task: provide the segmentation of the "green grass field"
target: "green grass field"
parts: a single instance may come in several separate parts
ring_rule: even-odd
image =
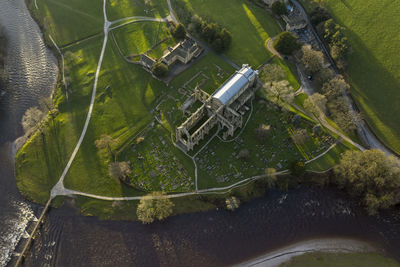
[[[347,1],[327,0],[323,3],[333,15],[336,21],[347,28],[346,34],[352,46],[353,51],[349,57],[348,62],[347,74],[352,87],[352,93],[369,124],[380,139],[395,151],[400,154],[400,104],[400,59],[400,38],[399,33],[400,15],[400,6],[397,2],[386,0],[379,1],[371,0],[359,0]],[[310,9],[310,0],[302,0]]]
[[[152,17],[163,18],[169,15],[168,7],[166,0],[150,0],[148,5],[144,4],[147,2],[144,0],[108,0],[106,4],[107,6],[107,15],[109,20],[112,21],[128,17],[139,16]]]
[[[257,68],[268,60],[272,56],[265,46],[265,41],[269,38],[274,36],[281,31],[274,19],[264,10],[254,5],[247,1],[239,0],[173,0],[179,5],[184,5],[188,8],[201,16],[216,22],[225,27],[232,33],[232,43],[230,48],[225,54],[239,65],[247,63]]]
[[[172,38],[168,30],[166,23],[160,22],[135,22],[113,31],[116,41],[122,52],[125,56],[132,55],[136,55],[141,54],[146,52],[158,43],[163,40],[168,38]],[[166,47],[161,45],[159,46]]]
[[[222,57],[210,52],[176,77],[167,85],[155,79],[140,66],[126,62],[120,54],[113,40],[109,37],[99,77],[92,116],[83,142],[64,180],[65,188],[106,196],[141,196],[147,191],[158,190],[173,192],[193,191],[194,185],[194,166],[192,160],[172,145],[172,140],[176,127],[186,118],[179,108],[196,86],[211,94],[236,71]],[[90,2],[44,0],[40,2],[38,14],[49,25],[45,30],[52,34],[60,44],[71,44],[61,49],[65,59],[65,74],[68,87],[68,102],[62,85],[55,91],[54,101],[58,109],[57,115],[43,128],[42,133],[36,133],[16,155],[16,173],[18,186],[22,193],[33,201],[43,203],[47,201],[50,189],[58,180],[80,136],[86,119],[94,82],[95,74],[103,41],[101,1]],[[310,159],[323,151],[328,144],[322,144],[318,138],[311,138],[304,146],[295,146],[290,138],[290,112],[281,112],[271,106],[256,102],[254,114],[242,135],[234,145],[214,139],[207,148],[199,154],[199,187],[224,186],[248,177],[261,174],[266,167],[286,168],[291,160]],[[271,57],[264,45],[267,38],[280,30],[267,12],[244,1],[234,0],[229,4],[229,13],[224,17],[216,15],[221,11],[222,4],[214,2],[208,6],[201,6],[201,1],[196,0],[189,3],[200,12],[210,12],[220,24],[228,23],[232,27],[233,45],[226,55],[240,63],[249,63],[257,67]],[[128,54],[143,53],[160,40],[170,35],[165,24],[157,22],[140,22],[127,25],[115,31],[116,39],[123,52]],[[112,159],[105,150],[98,150],[94,143],[105,133],[118,140],[114,148],[119,151],[118,161],[131,161],[133,168],[130,182],[134,187],[129,187],[118,181],[111,179],[108,173],[108,166]],[[164,17],[166,1],[153,1],[152,13],[142,7],[144,1],[107,1],[107,13],[113,20],[126,16],[144,15]],[[124,205],[80,198],[78,202],[84,214],[102,214],[107,218],[114,216],[125,216],[125,212],[135,208],[135,202]],[[254,139],[254,130],[262,123],[271,123],[273,135],[262,145]],[[294,66],[285,61],[274,59],[275,63],[280,64],[286,72],[286,77],[296,89],[299,85]],[[250,147],[252,155],[250,161],[246,163],[238,159],[232,159],[233,165],[229,168],[229,162],[236,150],[245,146]],[[83,42],[74,42],[95,33],[99,30],[100,34]],[[217,174],[206,167],[221,164]],[[181,205],[181,213],[193,208],[190,204]],[[304,120],[302,127],[310,130],[313,124]],[[209,209],[212,205],[199,203],[200,209]],[[136,144],[137,136],[144,136],[144,142]],[[68,13],[76,20],[67,23]],[[191,109],[192,113],[200,106],[197,102]],[[156,122],[155,116],[161,120],[162,125]],[[160,54],[162,47],[152,53]],[[209,11],[213,6],[218,13]],[[222,175],[230,179],[221,181]],[[330,164],[327,158],[322,164]],[[84,21],[87,25],[78,27]],[[86,21],[92,16],[93,22]],[[230,13],[237,12],[237,16]],[[220,2],[226,4],[226,0]]]
[[[328,267],[375,267],[379,266],[392,267],[396,267],[400,266],[400,264],[396,260],[377,253],[335,253],[317,252],[309,253],[294,257],[290,260],[280,265],[282,267],[301,267],[305,266],[310,267],[317,267],[321,266]]]
[[[94,0],[87,0],[83,1],[79,0],[45,0],[37,2],[39,10],[33,9],[37,13],[41,23],[46,30],[53,38],[59,46],[61,46],[86,38],[95,34],[102,33],[104,25],[102,1]]]

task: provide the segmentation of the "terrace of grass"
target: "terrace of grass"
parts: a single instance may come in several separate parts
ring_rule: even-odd
[[[117,20],[123,18],[137,16],[153,17],[160,18],[166,18],[169,14],[168,6],[166,0],[154,0],[148,1],[152,4],[146,5],[144,0],[108,0],[106,4],[108,20],[111,21]]]
[[[247,63],[257,68],[267,61],[273,55],[266,49],[265,42],[267,39],[276,35],[281,31],[279,27],[273,18],[266,10],[254,5],[248,1],[240,0],[173,0],[178,5],[184,5],[190,10],[202,17],[207,18],[227,28],[232,33],[232,42],[230,48],[225,54],[237,64],[239,65]]]
[[[41,1],[37,1],[37,3],[39,10],[34,9],[34,12],[37,12],[38,16],[37,17],[46,30],[53,38],[59,46],[61,46],[75,42],[96,34],[102,34],[104,25],[103,9],[103,5],[102,1],[94,0],[87,0],[83,1],[79,0],[45,0]]]
[[[352,46],[352,52],[349,57],[346,72],[352,87],[352,93],[365,118],[376,134],[382,141],[396,152],[400,154],[400,115],[400,65],[400,37],[399,33],[400,17],[400,5],[394,1],[385,0],[381,1],[369,0],[340,1],[332,0],[327,0],[323,3],[333,15],[335,20],[340,24],[346,27],[346,34]],[[311,8],[311,0],[303,0],[307,7]]]
[[[311,252],[313,253],[308,253],[298,256],[296,256],[279,266],[294,267],[298,267],[302,266],[313,267],[321,266],[330,267],[339,267],[343,266],[350,267],[372,267],[379,266],[396,267],[400,266],[400,264],[396,260],[374,252],[357,252],[352,253],[324,252]]]
[[[126,56],[131,55],[136,55],[141,54],[146,52],[154,46],[161,41],[165,39],[172,39],[166,24],[167,23],[161,22],[145,21],[147,22],[135,22],[127,25],[123,27],[117,29],[113,31],[116,41],[123,54]],[[156,58],[162,56],[162,50],[161,53],[157,53],[153,52],[152,54]],[[168,40],[168,45],[176,42],[172,40]],[[166,49],[168,46],[160,44],[159,46]]]

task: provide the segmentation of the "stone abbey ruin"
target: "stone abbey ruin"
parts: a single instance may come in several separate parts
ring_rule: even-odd
[[[243,126],[243,115],[250,109],[246,104],[249,100],[253,99],[256,88],[258,72],[252,69],[249,65],[246,64],[234,74],[219,88],[214,92],[211,96],[196,86],[194,93],[184,102],[182,110],[184,110],[195,102],[199,100],[202,104],[200,108],[195,112],[180,126],[176,130],[176,143],[187,151],[191,150],[212,130],[214,126],[218,125],[223,132],[223,140],[229,136],[233,136],[235,130]]]

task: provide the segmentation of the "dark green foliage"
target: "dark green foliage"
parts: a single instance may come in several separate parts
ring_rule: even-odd
[[[152,69],[153,74],[156,76],[161,78],[166,76],[167,75],[169,71],[168,66],[161,62],[156,62],[158,63],[155,63]]]
[[[330,19],[331,19],[331,15],[326,8],[320,6],[317,6],[311,11],[310,16],[310,20],[313,25],[316,26],[322,22],[326,21]]]
[[[272,4],[271,9],[273,12],[275,14],[279,16],[286,15],[288,12],[286,8],[285,4],[278,0]]]
[[[351,150],[344,153],[341,158],[340,164],[335,167],[334,171],[336,175],[336,180],[339,186],[346,188],[351,194],[362,198],[370,214],[376,213],[378,209],[384,209],[400,203],[400,161],[392,156],[386,156],[385,153],[379,150],[368,150],[364,152]]]
[[[177,7],[177,12],[179,17],[188,27],[188,31],[193,34],[198,36],[209,44],[215,51],[219,53],[227,50],[230,46],[232,39],[231,33],[225,28],[212,21],[208,21],[195,14],[192,13],[183,6]]]
[[[172,31],[172,33],[173,37],[179,40],[183,40],[186,36],[186,32],[185,28],[182,23],[179,23]]]
[[[305,166],[304,162],[299,161],[297,162],[292,162],[289,169],[292,175],[296,176],[297,177],[302,177],[304,175],[305,171]]]
[[[291,55],[295,50],[299,49],[300,46],[295,36],[289,32],[285,31],[285,32],[280,33],[276,38],[273,43],[274,48],[280,53],[286,55]]]
[[[349,51],[350,47],[349,42],[347,38],[344,34],[344,27],[337,24],[332,20],[334,19],[329,19],[323,23],[318,27],[318,31],[323,38],[326,43],[329,47],[331,56],[336,62],[339,68],[344,68],[346,64],[345,59]]]

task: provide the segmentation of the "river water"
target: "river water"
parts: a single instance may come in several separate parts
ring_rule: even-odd
[[[172,266],[227,265],[241,262],[282,246],[308,239],[326,237],[344,237],[365,240],[383,248],[391,255],[400,259],[400,213],[399,209],[386,212],[374,217],[367,216],[363,209],[341,192],[334,189],[313,189],[301,187],[287,192],[271,191],[264,197],[243,205],[234,213],[221,210],[176,216],[163,222],[145,226],[135,222],[126,222],[100,221],[96,218],[80,216],[74,207],[73,200],[69,200],[63,208],[51,210],[41,231],[41,235],[35,241],[30,256],[26,260],[25,266],[125,266],[129,265],[142,266]],[[27,108],[36,105],[40,96],[49,96],[55,85],[58,71],[56,60],[45,46],[39,29],[30,16],[23,0],[0,0],[0,23],[4,26],[9,42],[8,60],[9,84],[0,106],[0,266],[7,265],[20,238],[25,236],[25,228],[33,220],[41,208],[24,200],[17,191],[14,177],[13,141],[23,133],[20,124],[22,115]]]

